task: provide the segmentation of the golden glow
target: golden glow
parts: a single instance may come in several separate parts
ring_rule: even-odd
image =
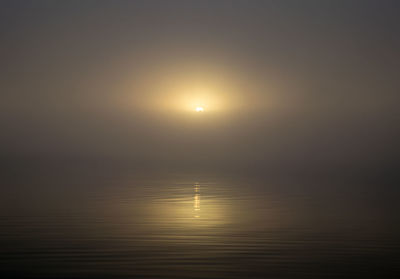
[[[177,112],[189,113],[198,112],[206,112],[211,114],[222,113],[229,109],[232,109],[232,106],[237,103],[235,90],[233,86],[233,82],[221,78],[221,73],[211,75],[211,73],[191,73],[192,71],[176,73],[168,71],[160,71],[159,75],[154,77],[154,82],[147,84],[142,88],[130,88],[129,92],[142,92],[146,95],[134,95],[136,99],[129,102],[138,105],[142,108],[153,110],[156,112]]]
[[[222,102],[221,93],[216,86],[213,88],[209,88],[201,87],[193,85],[193,87],[187,86],[188,89],[184,88],[177,90],[177,94],[175,97],[171,97],[171,99],[174,99],[174,103],[172,104],[176,110],[186,111],[205,112],[205,111],[210,112],[220,111],[222,108]]]
[[[196,107],[202,107],[209,120],[225,119],[229,116],[235,114],[238,110],[249,109],[269,108],[276,103],[275,95],[278,91],[273,81],[264,79],[260,81],[256,78],[252,79],[244,78],[241,68],[231,64],[220,56],[210,54],[198,59],[183,59],[172,56],[150,63],[140,75],[128,73],[122,82],[118,82],[119,86],[116,91],[121,91],[125,94],[115,96],[122,96],[116,101],[128,112],[150,112],[152,116],[170,119],[182,113],[199,116],[193,113],[200,112]],[[113,95],[113,101],[117,98]],[[182,118],[185,122],[187,118]]]

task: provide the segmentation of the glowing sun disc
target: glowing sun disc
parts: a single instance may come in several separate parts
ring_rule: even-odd
[[[204,108],[200,106],[199,106],[197,107],[196,108],[196,112],[203,112],[204,110]]]

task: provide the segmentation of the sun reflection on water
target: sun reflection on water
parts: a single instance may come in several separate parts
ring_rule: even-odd
[[[173,187],[159,188],[157,194],[150,199],[147,203],[143,204],[144,208],[140,211],[142,217],[146,212],[146,219],[144,220],[147,225],[154,226],[154,229],[183,230],[189,230],[201,227],[204,228],[219,227],[231,223],[231,214],[233,202],[227,195],[226,189],[217,184],[209,183],[191,182],[193,183],[183,183]]]
[[[196,218],[200,218],[200,196],[201,198],[200,189],[200,184],[196,183],[194,186],[194,217]]]

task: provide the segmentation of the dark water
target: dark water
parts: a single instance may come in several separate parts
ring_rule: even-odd
[[[334,183],[280,182],[264,179],[232,177],[225,175],[183,175],[87,174],[68,173],[53,175],[43,173],[7,179],[1,189],[0,208],[0,260],[1,274],[7,278],[26,277],[49,278],[400,278],[400,257],[399,210],[397,190],[381,185]]]

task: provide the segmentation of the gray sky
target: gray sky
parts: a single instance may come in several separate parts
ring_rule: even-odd
[[[0,122],[2,129],[0,140],[0,153],[7,157],[14,156],[45,158],[83,157],[124,159],[138,164],[205,165],[242,165],[259,167],[296,168],[321,166],[365,168],[394,164],[398,153],[396,148],[399,138],[400,38],[399,1],[361,1],[1,1],[0,18],[0,88]],[[206,110],[200,115],[189,109],[197,102],[203,102]]]

